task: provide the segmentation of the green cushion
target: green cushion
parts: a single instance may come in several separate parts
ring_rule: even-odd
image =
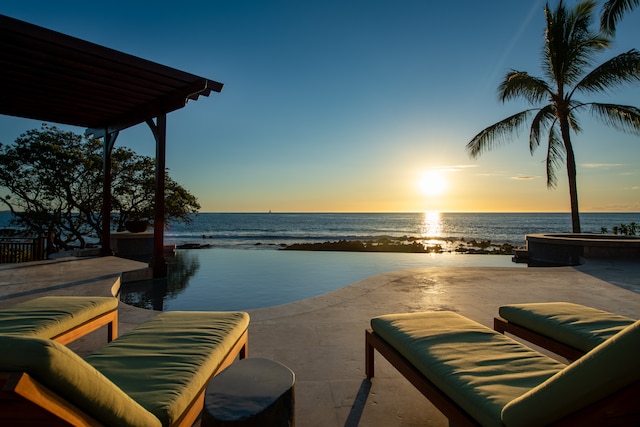
[[[534,426],[545,425],[591,404],[632,383],[640,380],[640,363],[638,363],[638,351],[640,347],[640,321],[637,321],[578,360],[553,377],[506,405],[503,411],[503,419],[506,426]]]
[[[0,310],[0,334],[26,336],[44,338],[52,338],[92,319],[101,314],[117,309],[118,305],[118,299],[111,297],[48,296],[35,299],[21,303],[11,307]]]
[[[478,323],[452,312],[423,312],[380,316],[371,320],[373,330],[395,348],[432,382],[482,425],[489,426],[501,426],[501,410],[509,402],[536,386],[563,369],[564,365]]]
[[[499,315],[510,322],[524,327],[580,350],[586,353],[592,349],[634,322],[633,319],[577,304],[565,302],[552,302],[546,303],[517,304],[499,307]]]
[[[240,312],[165,312],[144,323],[86,358],[88,362],[121,388],[127,394],[160,419],[163,425],[171,425],[184,411],[190,402],[205,385],[249,325],[249,314]]]
[[[122,426],[136,426],[141,427],[162,425],[159,420],[124,393],[108,379],[65,346],[51,340],[45,339],[5,335],[0,337],[0,371],[9,371],[26,372],[38,381],[105,425]]]

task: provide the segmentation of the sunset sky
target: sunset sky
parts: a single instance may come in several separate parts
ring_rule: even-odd
[[[500,0],[448,2],[412,1],[246,1],[57,1],[20,0],[0,5],[0,13],[224,83],[224,92],[201,98],[168,116],[167,165],[173,178],[197,196],[204,212],[399,212],[412,211],[481,212],[569,212],[569,198],[564,168],[556,190],[546,189],[544,146],[531,157],[526,133],[508,144],[475,160],[468,157],[464,145],[484,128],[529,106],[519,102],[499,103],[496,93],[499,83],[511,68],[542,77],[540,62],[544,28],[543,1]],[[572,136],[578,164],[578,187],[581,212],[640,211],[640,138],[606,127],[586,113],[580,116],[584,132]],[[624,16],[611,49],[598,56],[599,63],[632,48],[640,48],[640,9]],[[146,124],[122,131],[116,144],[153,157],[155,143]],[[0,143],[10,143],[27,130],[41,127],[39,122],[0,115]],[[623,87],[607,96],[576,97],[583,102],[598,101],[640,106],[640,85]],[[59,126],[82,133],[84,129]]]

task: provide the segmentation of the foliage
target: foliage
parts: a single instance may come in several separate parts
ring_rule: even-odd
[[[9,208],[16,218],[16,224],[39,234],[47,234],[49,230],[55,230],[54,244],[64,250],[74,246],[87,247],[87,236],[102,237],[103,166],[102,143],[96,139],[87,140],[81,136],[52,126],[43,125],[41,129],[30,130],[20,136],[13,145],[0,144],[0,186],[4,191],[0,196],[0,201]],[[154,160],[149,157],[137,155],[128,148],[114,148],[112,155],[112,225],[119,230],[124,229],[124,221],[135,218],[153,220],[155,173]],[[165,210],[167,219],[190,222],[189,213],[197,212],[200,207],[195,196],[171,179],[165,170],[167,204]]]
[[[624,14],[626,12],[630,11],[640,5],[640,0],[608,0],[604,5],[600,22],[600,26],[603,31],[609,34],[614,34],[616,30],[616,26],[618,22]]]
[[[630,222],[632,223],[626,224],[623,223],[617,226],[613,226],[612,229],[612,233],[618,235],[634,236],[636,235],[638,230],[639,230],[639,226],[634,222]]]
[[[112,158],[112,209],[119,214],[111,218],[118,231],[123,231],[125,222],[132,220],[148,220],[153,225],[155,205],[155,163],[152,158],[138,155],[128,148],[118,148],[113,151]],[[165,215],[174,221],[187,223],[193,221],[188,213],[196,213],[200,207],[196,197],[175,181],[165,171]]]
[[[552,189],[556,186],[558,169],[564,165],[568,176],[573,232],[580,233],[575,156],[570,134],[579,132],[581,128],[577,116],[578,112],[586,110],[605,124],[625,132],[640,135],[640,109],[636,107],[592,102],[586,103],[577,101],[573,96],[578,93],[587,94],[602,93],[620,85],[640,81],[640,53],[634,49],[621,54],[586,72],[594,63],[595,54],[609,47],[610,40],[607,36],[590,30],[595,1],[587,0],[577,4],[574,9],[567,9],[561,0],[555,10],[550,10],[548,3],[545,8],[546,24],[545,40],[542,57],[545,78],[535,77],[523,71],[511,70],[499,87],[499,96],[502,102],[522,97],[532,105],[547,103],[541,107],[529,109],[513,115],[481,131],[467,145],[468,154],[474,158],[511,140],[510,136],[524,128],[530,119],[529,150],[533,154],[546,135],[546,164],[547,186]]]
[[[55,243],[66,249],[71,241],[77,241],[83,248],[86,244],[85,237],[101,222],[94,207],[99,206],[101,182],[98,176],[93,176],[90,171],[101,168],[100,163],[94,164],[96,157],[84,152],[85,147],[81,137],[70,132],[63,132],[54,127],[44,127],[40,130],[31,130],[20,136],[12,146],[0,145],[0,186],[7,190],[8,194],[0,199],[17,218],[17,223],[39,234],[47,234],[49,229],[56,229],[60,235]]]

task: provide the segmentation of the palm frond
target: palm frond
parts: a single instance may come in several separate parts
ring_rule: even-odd
[[[548,3],[545,9],[547,21],[544,55],[544,66],[548,77],[553,79],[561,89],[566,85],[573,86],[584,72],[584,68],[592,63],[596,53],[608,47],[611,42],[608,38],[590,30],[593,11],[596,5],[593,0],[581,1],[574,9],[567,10],[561,0],[554,11],[548,9]]]
[[[627,52],[621,54],[605,62],[593,70],[588,74],[576,85],[574,90],[586,93],[590,93],[605,92],[617,86],[628,83],[640,82],[640,52],[634,49],[632,49]]]
[[[557,82],[559,86],[563,86],[564,82],[562,81],[563,71],[563,62],[558,54],[564,51],[563,49],[562,42],[565,38],[565,27],[560,24],[566,20],[566,12],[561,1],[555,11],[550,10],[548,2],[544,8],[546,22],[545,39],[543,54],[544,58],[543,63],[546,69],[547,76]]]
[[[498,89],[499,97],[502,102],[519,97],[526,99],[530,104],[534,105],[541,102],[551,95],[552,91],[544,80],[532,76],[525,72],[513,70],[506,75],[504,80],[500,85]]]
[[[577,111],[586,108],[585,104],[575,101],[571,100],[569,103],[570,108],[569,109],[568,117],[567,118],[570,126],[572,130],[576,133],[578,133],[582,131],[580,124],[576,115]]]
[[[538,112],[534,117],[530,128],[529,147],[530,153],[533,154],[540,144],[540,138],[542,133],[551,128],[555,119],[555,108],[553,104],[549,104],[538,111]]]
[[[546,163],[547,187],[550,188],[555,188],[557,185],[557,170],[563,166],[566,152],[563,144],[558,134],[555,126],[552,126],[549,132],[549,136]]]
[[[640,108],[629,106],[618,105],[612,104],[592,103],[590,111],[593,116],[608,125],[626,133],[632,134],[640,136]]]
[[[598,34],[582,34],[580,38],[576,37],[569,41],[567,49],[567,62],[565,66],[565,80],[567,84],[574,85],[584,73],[585,69],[593,64],[597,53],[609,47],[610,43],[609,39]]]
[[[508,137],[514,133],[518,134],[520,130],[525,124],[528,118],[533,110],[526,110],[506,118],[486,128],[479,133],[466,145],[466,149],[471,158],[476,158],[486,151],[489,151],[507,142],[511,142]]]
[[[585,34],[590,32],[589,28],[593,20],[593,13],[597,6],[597,2],[593,0],[588,0],[584,1],[580,1],[572,11],[569,15],[570,17],[570,21],[574,23],[575,27],[580,31],[583,31]]]
[[[616,25],[619,21],[624,13],[640,5],[640,0],[608,0],[603,7],[600,23],[601,30],[609,34],[614,34],[616,30]]]

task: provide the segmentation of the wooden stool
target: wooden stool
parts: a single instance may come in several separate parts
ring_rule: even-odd
[[[235,362],[210,381],[206,389],[201,423],[202,427],[233,427],[258,426],[291,427],[295,426],[294,413],[294,396],[295,374],[287,367],[277,362],[268,359],[256,358],[247,358]]]

